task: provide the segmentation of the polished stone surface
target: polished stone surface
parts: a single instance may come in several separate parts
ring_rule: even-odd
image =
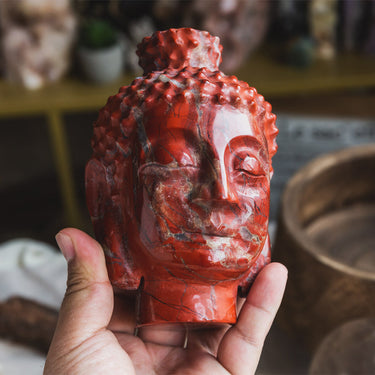
[[[226,76],[218,70],[221,50],[218,39],[205,32],[189,29],[171,29],[144,39],[139,48],[140,64],[144,69],[144,76],[134,80],[130,86],[122,87],[117,95],[110,97],[94,125],[93,155],[87,166],[86,177],[87,202],[97,238],[105,249],[109,273],[113,284],[121,289],[140,292],[139,325],[168,322],[201,323],[235,323],[237,294],[245,296],[257,272],[270,261],[268,233],[269,193],[272,172],[271,159],[277,148],[275,141],[277,130],[271,107],[256,90],[233,76]]]

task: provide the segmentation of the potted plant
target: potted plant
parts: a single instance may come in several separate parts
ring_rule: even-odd
[[[81,66],[87,78],[96,83],[103,84],[113,81],[121,75],[123,67],[123,51],[118,34],[111,24],[105,20],[95,19],[87,19],[81,24],[78,43],[78,55]]]

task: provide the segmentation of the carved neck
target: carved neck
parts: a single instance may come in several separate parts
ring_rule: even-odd
[[[199,284],[189,284],[177,279],[165,281],[149,281],[145,280],[144,287],[141,293],[140,300],[140,312],[138,324],[140,326],[152,324],[175,323],[190,323],[201,324],[208,323],[212,324],[223,323],[227,323],[232,324],[236,322],[236,309],[237,287],[238,282],[234,281],[230,281],[218,284],[214,286]]]

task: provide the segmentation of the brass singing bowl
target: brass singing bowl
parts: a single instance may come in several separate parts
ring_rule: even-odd
[[[279,261],[285,264],[289,270],[289,279],[284,299],[277,317],[278,323],[308,349],[314,350],[329,332],[348,321],[359,318],[375,316],[375,144],[350,148],[324,155],[312,161],[296,173],[287,185],[282,196],[277,233],[273,250],[273,260]]]
[[[322,342],[319,346],[311,362],[309,369],[309,375],[336,374],[375,374],[374,350],[375,344],[375,318],[364,318],[348,322],[333,330]]]

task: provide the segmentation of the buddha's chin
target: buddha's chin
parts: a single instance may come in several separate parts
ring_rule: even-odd
[[[161,243],[148,248],[147,251],[152,257],[155,262],[171,270],[178,270],[186,272],[198,273],[203,276],[215,279],[217,277],[212,274],[217,272],[232,278],[240,277],[253,264],[264,244],[263,235],[258,242],[248,241],[238,238],[200,234],[195,241],[190,237],[189,241],[178,240],[175,238],[169,238]]]

